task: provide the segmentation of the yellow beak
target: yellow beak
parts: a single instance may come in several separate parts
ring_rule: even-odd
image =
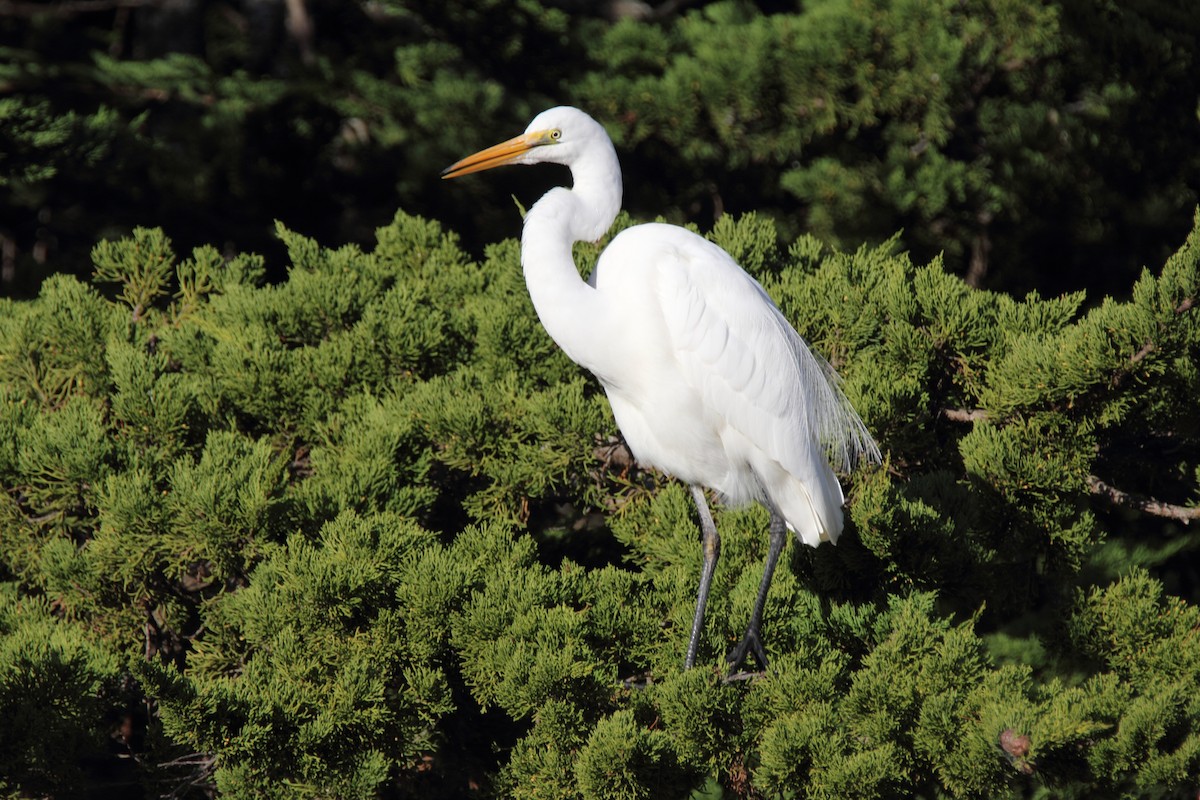
[[[448,179],[513,163],[521,156],[536,147],[553,143],[552,131],[526,133],[478,152],[463,159],[442,171],[442,179]]]

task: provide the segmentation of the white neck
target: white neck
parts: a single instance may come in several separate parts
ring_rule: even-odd
[[[620,208],[622,186],[619,165],[611,143],[604,139],[604,147],[591,147],[571,165],[573,188],[552,188],[526,214],[522,239],[522,264],[529,293],[540,320],[555,342],[577,363],[596,372],[599,366],[589,356],[597,349],[586,345],[603,334],[611,312],[595,289],[582,279],[573,260],[572,247],[575,241],[598,241],[611,226]]]

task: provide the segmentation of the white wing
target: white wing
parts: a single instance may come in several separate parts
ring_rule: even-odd
[[[675,240],[677,257],[658,260],[657,285],[664,319],[683,376],[703,395],[704,404],[731,428],[731,447],[744,438],[747,458],[761,489],[805,539],[835,539],[841,528],[841,491],[822,455],[847,472],[860,457],[879,461],[879,450],[839,387],[837,375],[825,360],[811,352],[758,283],[717,246],[695,235]],[[782,496],[801,491],[816,517],[815,524],[795,508],[799,499]],[[780,466],[787,475],[772,474],[771,461]]]

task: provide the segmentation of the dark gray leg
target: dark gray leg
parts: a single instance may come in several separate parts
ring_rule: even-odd
[[[731,673],[741,665],[751,651],[763,669],[767,669],[767,658],[761,642],[760,626],[766,599],[776,565],[786,542],[787,534],[785,521],[776,511],[772,510],[769,531],[769,549],[759,590],[747,630],[739,644],[728,654],[727,661]]]
[[[692,627],[685,662],[685,668],[693,668],[703,623],[703,619],[712,579],[719,556],[720,542],[717,530],[707,504],[703,489],[692,485],[691,492],[699,515],[702,538],[703,556],[700,584]]]

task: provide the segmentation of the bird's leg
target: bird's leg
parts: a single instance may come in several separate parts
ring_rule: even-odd
[[[708,507],[703,489],[697,486],[692,486],[691,491],[699,515],[702,538],[703,561],[696,607],[685,662],[685,668],[693,668],[703,625],[703,619],[712,579],[719,556],[720,548],[720,541],[716,526]]]
[[[772,509],[769,531],[769,549],[759,590],[747,630],[738,645],[729,653],[727,660],[731,674],[745,661],[748,653],[752,652],[764,670],[767,668],[767,658],[761,641],[760,630],[761,621],[766,599],[776,565],[786,542],[786,524],[782,516]]]

